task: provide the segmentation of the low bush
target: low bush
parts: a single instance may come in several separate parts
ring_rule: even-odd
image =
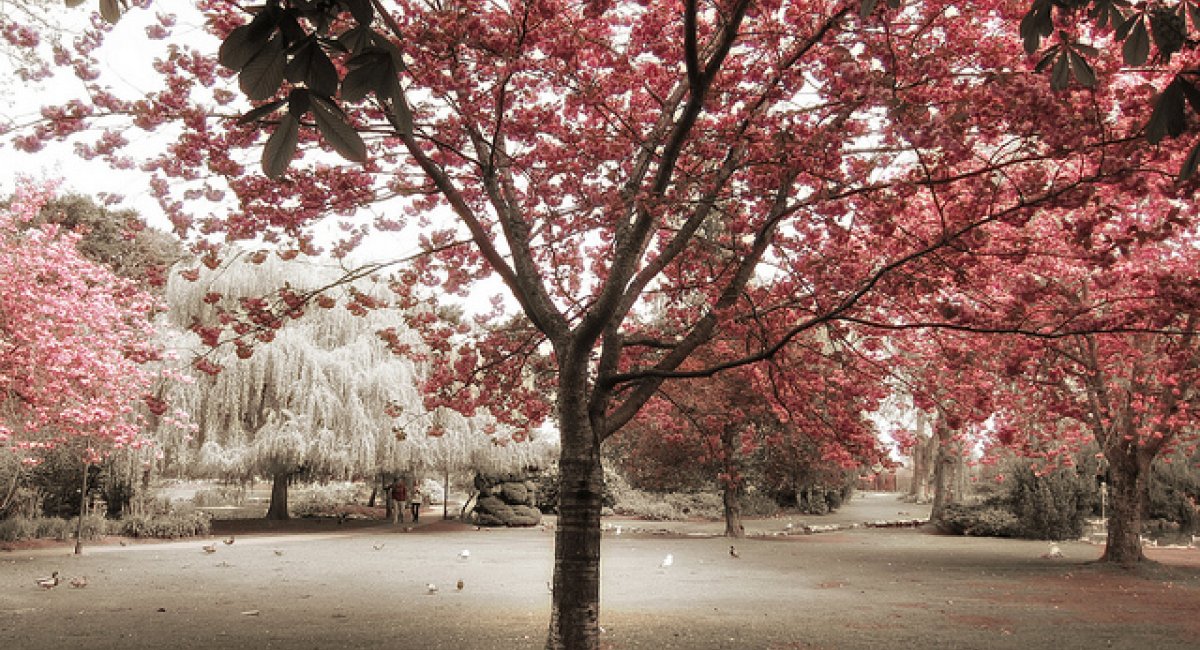
[[[937,522],[938,527],[947,533],[971,536],[1018,537],[1022,527],[1021,521],[1006,507],[994,505],[971,505],[954,504],[946,506],[944,517]]]
[[[145,515],[132,515],[111,523],[113,532],[120,535],[139,538],[178,538],[209,535],[211,528],[211,516],[201,511],[187,509],[174,512]]]
[[[222,485],[213,487],[200,489],[195,492],[192,498],[192,503],[198,507],[212,507],[241,506],[245,505],[247,498],[247,489],[242,485]]]
[[[347,482],[331,482],[327,483],[316,483],[292,488],[288,497],[290,514],[299,517],[311,517],[327,515],[338,512],[341,507],[352,504],[366,503],[369,499],[370,488],[364,484]]]

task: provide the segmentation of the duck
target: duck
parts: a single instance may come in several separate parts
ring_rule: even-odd
[[[45,589],[52,589],[60,583],[59,571],[54,571],[50,576],[38,578],[36,580],[37,585]]]
[[[73,588],[81,589],[86,587],[88,584],[88,580],[86,576],[78,576],[73,578],[69,582],[70,586]]]
[[[740,554],[739,553],[733,545],[732,544],[729,548],[729,555],[733,558],[740,558]]]
[[[207,554],[211,554],[216,552],[217,548],[215,542],[213,543],[202,546],[202,550]]]
[[[664,558],[660,563],[660,568],[666,568],[672,566],[674,559],[672,554],[667,554]]]
[[[438,588],[434,583],[429,583],[426,585],[427,593],[430,595],[434,595],[438,592]]]
[[[377,543],[372,545],[373,549],[376,551],[382,550],[385,547],[386,543]]]
[[[470,558],[470,550],[464,549],[459,552],[458,557],[462,560],[466,560]]]
[[[229,545],[230,545],[234,544],[235,540],[234,536],[230,535],[227,539],[223,540],[224,544]]]

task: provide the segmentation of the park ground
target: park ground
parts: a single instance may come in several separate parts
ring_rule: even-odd
[[[920,527],[862,527],[863,522],[905,521],[928,513],[887,494],[863,494],[835,515],[786,517],[747,521],[748,539],[734,541],[740,558],[731,557],[719,525],[708,522],[643,522],[606,518],[602,570],[602,639],[604,649],[766,649],[948,648],[1161,649],[1200,648],[1200,548],[1149,548],[1154,564],[1133,571],[1094,564],[1103,548],[1082,542],[1058,543],[1063,557],[1047,558],[1048,542],[944,536]],[[70,544],[0,551],[0,649],[367,648],[485,650],[542,648],[549,612],[554,528],[484,530],[426,515],[417,527],[362,522],[304,521],[267,527],[264,522],[218,522],[213,538],[162,543],[109,539],[72,556]],[[87,587],[41,589],[34,580],[56,570],[65,578],[87,576]],[[216,541],[216,553],[205,553],[201,546]],[[674,557],[671,566],[659,567],[667,553]],[[829,532],[802,534],[806,526]],[[232,531],[234,544],[222,543]]]

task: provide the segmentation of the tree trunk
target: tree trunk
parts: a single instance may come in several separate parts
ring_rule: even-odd
[[[290,519],[287,500],[288,496],[288,486],[292,473],[289,471],[281,471],[274,473],[272,483],[271,498],[266,518],[267,520],[280,521]]]
[[[725,521],[725,536],[739,538],[744,537],[744,528],[742,521],[740,502],[740,487],[726,480],[723,490],[723,501]]]
[[[81,483],[81,491],[79,512],[79,516],[76,533],[76,541],[74,549],[74,554],[78,555],[82,554],[82,547],[84,524],[84,520],[87,513],[87,492],[89,463],[83,462],[83,475]]]
[[[599,444],[586,413],[584,391],[581,386],[571,384],[567,371],[562,371],[560,366],[558,406],[561,435],[558,524],[555,535],[555,555],[552,588],[552,607],[546,650],[599,650],[600,555],[600,520],[602,504],[603,480]]]
[[[443,520],[448,520],[449,518],[448,512],[449,482],[450,479],[449,474],[449,469],[444,470],[443,497]]]
[[[925,503],[930,501],[934,454],[937,447],[937,439],[931,431],[929,436],[922,435],[927,427],[927,419],[923,412],[919,412],[917,418],[917,432],[918,440],[912,452],[913,468],[913,474],[909,490],[909,497],[916,503]]]
[[[721,437],[722,445],[725,456],[725,472],[726,476],[722,482],[722,493],[725,524],[725,536],[729,537],[740,538],[744,537],[744,528],[742,524],[740,502],[741,484],[742,478],[739,471],[737,460],[736,434],[731,430],[725,430]]]
[[[1117,450],[1105,454],[1110,466],[1109,507],[1106,547],[1100,561],[1129,565],[1145,560],[1141,542],[1141,532],[1143,516],[1149,500],[1149,482],[1152,458],[1150,454],[1142,454],[1136,447],[1129,450]]]
[[[935,459],[933,465],[933,500],[931,510],[930,520],[934,522],[940,521],[944,517],[946,506],[956,502],[958,495],[954,494],[951,486],[959,456],[951,443],[951,433],[948,427],[939,420],[935,427],[935,435],[937,448],[934,454]]]

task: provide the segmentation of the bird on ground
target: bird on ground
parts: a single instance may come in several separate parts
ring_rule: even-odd
[[[72,588],[85,588],[88,584],[88,579],[84,576],[78,576],[71,579],[69,583]]]
[[[37,585],[45,589],[52,589],[59,584],[60,580],[58,571],[54,571],[50,576],[38,578],[36,580]]]
[[[1062,558],[1063,554],[1060,548],[1057,544],[1051,544],[1048,552],[1041,555],[1041,557],[1047,559],[1058,558]]]
[[[672,554],[667,554],[664,558],[660,563],[660,568],[665,568],[669,567],[673,565],[674,559]]]
[[[215,542],[213,543],[202,546],[202,550],[207,554],[211,554],[216,552],[217,548]]]
[[[273,551],[276,556],[281,556],[284,554],[283,550],[277,549]]]
[[[223,540],[224,544],[229,545],[230,545],[234,544],[235,540],[234,536],[230,535],[227,539]]]
[[[464,581],[461,579],[459,579],[456,584],[456,588],[458,591],[462,591],[464,587]]]
[[[385,547],[386,543],[377,543],[372,545],[373,549],[377,551],[381,550]]]
[[[740,554],[739,553],[733,545],[731,545],[729,549],[729,555],[734,558],[740,558]]]
[[[458,556],[460,560],[466,560],[470,558],[470,550],[464,549],[459,552]]]
[[[438,592],[438,588],[434,583],[429,583],[426,585],[427,593],[430,595],[434,595]]]

